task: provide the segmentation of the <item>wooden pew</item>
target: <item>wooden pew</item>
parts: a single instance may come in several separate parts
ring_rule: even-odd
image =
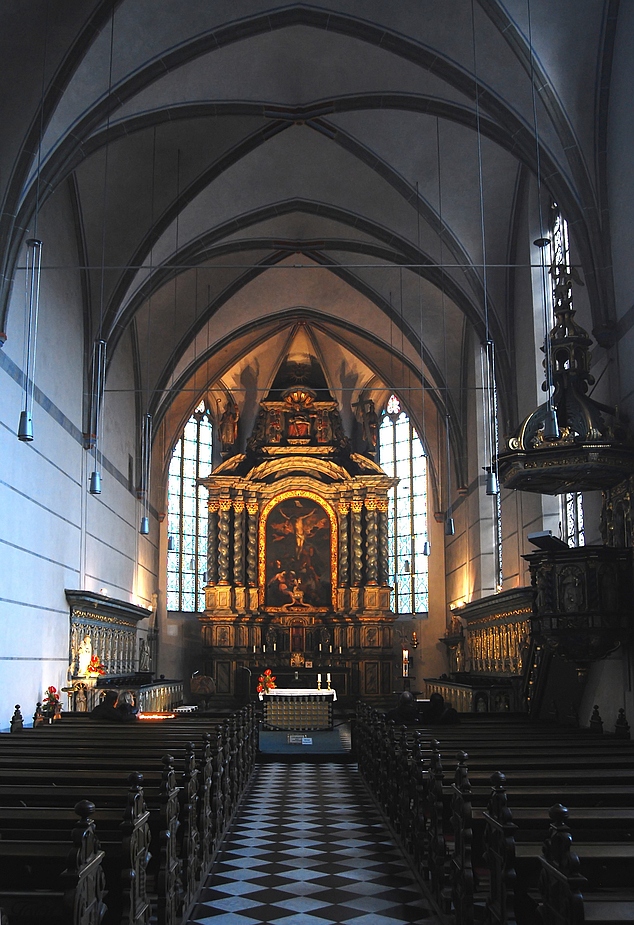
[[[104,815],[121,805],[121,769],[133,767],[143,772],[152,841],[148,878],[155,891],[159,923],[177,925],[193,906],[203,878],[252,772],[257,752],[257,728],[254,710],[249,708],[213,727],[207,718],[179,718],[158,723],[100,724],[87,717],[0,737],[0,806],[17,808],[18,802],[44,803],[53,810],[81,789],[93,788]],[[167,742],[177,759],[159,758]],[[196,750],[189,740],[202,734],[202,745]],[[0,836],[2,832],[2,811],[0,807]],[[14,784],[19,774],[20,786]]]
[[[43,922],[62,925],[101,925],[107,910],[105,903],[105,879],[102,867],[104,853],[99,844],[92,815],[96,807],[90,801],[84,800],[76,803],[75,812],[79,818],[72,831],[70,840],[50,840],[0,839],[0,902],[4,911],[11,921],[23,925],[39,925]]]
[[[486,914],[492,923],[509,921],[508,883],[499,862],[512,831],[517,830],[513,840],[516,875],[519,869],[519,892],[525,899],[537,882],[543,837],[548,823],[548,807],[565,797],[578,805],[584,871],[592,888],[607,888],[626,881],[634,851],[631,837],[634,814],[634,753],[631,742],[602,741],[579,732],[529,726],[523,721],[503,726],[498,722],[465,724],[458,727],[432,727],[453,743],[462,740],[473,742],[478,754],[467,772],[465,751],[460,753],[452,786],[445,781],[438,740],[425,739],[425,730],[396,729],[366,707],[361,707],[354,734],[359,764],[370,788],[424,877],[428,878],[438,908],[445,916],[453,906],[456,921],[468,925],[473,919],[474,896],[479,900],[484,876],[495,885],[486,902]],[[487,780],[494,767],[503,767],[506,760],[511,767],[509,778],[519,820],[511,822],[498,810],[497,828],[489,826],[485,832],[485,818],[496,805]]]

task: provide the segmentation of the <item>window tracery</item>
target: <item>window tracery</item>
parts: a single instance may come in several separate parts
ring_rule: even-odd
[[[389,583],[392,588],[392,608],[397,613],[419,613],[428,611],[428,553],[427,508],[427,462],[422,443],[397,396],[393,393],[388,400],[379,429],[379,461],[387,476],[398,477],[399,483],[388,492],[388,529]]]
[[[206,487],[197,484],[197,480],[210,474],[212,466],[212,425],[210,413],[202,401],[185,426],[182,435],[175,445],[169,467],[168,482],[168,535],[167,568],[167,611],[203,612],[205,608],[204,588],[207,552],[207,509],[208,491]]]

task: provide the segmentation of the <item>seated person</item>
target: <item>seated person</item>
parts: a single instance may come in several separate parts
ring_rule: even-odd
[[[386,714],[387,721],[392,720],[399,725],[405,725],[418,722],[417,705],[414,696],[410,690],[405,690],[399,694],[397,707]]]
[[[421,717],[421,722],[425,724],[454,724],[459,722],[459,717],[457,711],[452,707],[446,707],[443,696],[439,692],[435,692],[430,695],[429,704],[423,709]]]
[[[119,694],[115,709],[115,710],[121,714],[124,722],[135,721],[138,717],[138,710],[135,705],[134,696],[131,691],[124,691]]]
[[[105,721],[124,722],[124,716],[122,712],[117,710],[116,706],[118,697],[118,691],[110,689],[106,691],[102,701],[91,711],[90,716],[96,719]]]

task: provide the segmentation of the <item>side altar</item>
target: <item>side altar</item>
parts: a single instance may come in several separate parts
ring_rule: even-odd
[[[333,400],[317,361],[313,357],[298,377],[298,364],[285,359],[265,400],[261,402],[255,426],[243,452],[234,454],[223,440],[225,460],[202,482],[208,489],[208,563],[205,612],[201,619],[206,673],[214,677],[219,694],[253,694],[258,673],[265,668],[295,674],[296,687],[310,687],[316,671],[332,671],[342,696],[384,696],[393,690],[392,626],[395,616],[389,607],[387,491],[395,484],[369,455],[354,453],[345,434],[337,403]]]

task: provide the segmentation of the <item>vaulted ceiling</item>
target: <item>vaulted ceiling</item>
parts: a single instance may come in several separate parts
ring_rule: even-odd
[[[3,203],[0,224],[5,281],[9,287],[25,229],[33,228],[35,203],[63,194],[72,196],[91,338],[104,337],[111,359],[124,338],[133,337],[138,383],[153,414],[177,427],[206,389],[265,392],[278,357],[301,320],[309,325],[334,388],[354,401],[362,391],[420,388],[421,368],[432,399],[463,429],[466,335],[495,339],[507,418],[513,417],[511,292],[519,210],[539,162],[542,181],[568,215],[599,332],[613,316],[604,210],[604,148],[610,60],[618,3],[605,0],[350,0],[272,5],[264,0],[123,0],[5,1],[0,12],[4,89],[0,110],[5,140],[0,167]],[[488,305],[484,304],[483,263],[486,256]]]

